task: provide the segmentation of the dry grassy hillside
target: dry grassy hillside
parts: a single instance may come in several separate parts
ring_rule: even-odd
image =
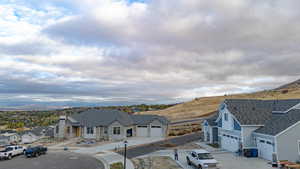
[[[140,112],[140,114],[154,114],[166,116],[168,118],[172,121],[190,119],[197,117],[201,117],[209,115],[218,108],[219,103],[226,99],[232,98],[247,99],[289,99],[300,98],[300,80],[280,87],[278,89],[247,94],[241,94],[225,96],[208,97],[198,98],[191,101],[176,105],[169,108],[163,110],[157,111]]]

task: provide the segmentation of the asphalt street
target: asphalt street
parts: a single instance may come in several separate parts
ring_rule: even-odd
[[[92,157],[68,152],[49,152],[48,154],[40,156],[36,158],[27,158],[23,156],[19,156],[14,158],[11,160],[6,160],[0,161],[0,169],[104,169],[104,165],[99,161]]]
[[[128,149],[127,152],[127,158],[129,158],[129,159],[137,157],[143,155],[157,151],[166,149],[168,148],[167,145],[170,144],[178,146],[181,145],[199,140],[200,140],[201,136],[201,134],[199,133],[194,133],[192,134],[186,135],[173,138],[170,139],[157,142],[136,147]],[[119,151],[118,153],[122,155],[124,155],[124,151]]]

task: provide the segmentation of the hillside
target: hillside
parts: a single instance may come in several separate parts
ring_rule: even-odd
[[[284,85],[276,89],[272,90],[265,91],[247,94],[240,94],[224,96],[206,97],[201,98],[197,98],[191,101],[176,105],[163,110],[155,111],[140,112],[139,114],[153,114],[162,115],[173,121],[180,120],[188,119],[205,116],[209,115],[218,108],[219,103],[226,99],[232,98],[237,99],[266,99],[264,100],[271,99],[289,99],[300,98],[300,80]]]

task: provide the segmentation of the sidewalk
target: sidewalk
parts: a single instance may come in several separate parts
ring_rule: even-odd
[[[109,169],[110,165],[116,163],[121,162],[124,166],[124,156],[121,155],[113,152],[106,152],[103,154],[99,154],[95,155],[95,159],[96,158],[102,162],[104,164],[105,168],[105,169]],[[126,169],[134,169],[134,165],[133,164],[131,161],[132,160],[126,159]]]
[[[120,149],[124,148],[124,142],[122,141],[118,142],[115,142],[102,145],[98,146],[85,148],[79,146],[77,150],[75,150],[73,151],[77,153],[90,154],[94,154],[111,150]],[[128,139],[128,147],[136,146],[146,144],[163,140],[165,138],[131,138],[133,139]]]

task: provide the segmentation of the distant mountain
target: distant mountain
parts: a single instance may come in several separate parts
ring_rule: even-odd
[[[50,110],[65,109],[70,107],[62,106],[54,106],[40,105],[32,104],[30,105],[19,106],[9,107],[0,107],[0,111],[41,111],[46,110],[44,111]]]
[[[167,117],[171,120],[176,120],[189,119],[206,116],[211,115],[218,107],[221,102],[225,99],[265,99],[263,100],[270,99],[291,99],[300,98],[300,80],[283,85],[275,89],[271,90],[264,91],[246,94],[239,94],[223,96],[205,97],[201,98],[197,98],[191,101],[176,105],[163,110],[156,111],[140,112],[140,114],[153,114],[162,115]]]

